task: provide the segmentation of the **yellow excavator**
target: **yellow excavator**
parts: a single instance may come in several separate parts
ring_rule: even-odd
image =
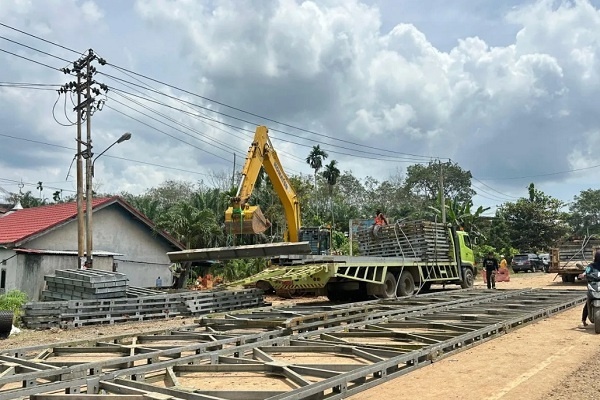
[[[287,224],[287,228],[284,234],[284,242],[298,242],[301,227],[300,208],[297,196],[282,166],[269,138],[267,126],[257,126],[254,138],[248,152],[241,176],[241,180],[235,197],[230,198],[230,206],[225,212],[225,224],[227,232],[235,234],[259,234],[267,230],[271,225],[260,209],[259,205],[249,205],[248,202],[256,183],[261,168],[262,166],[270,179],[275,191],[282,203]]]

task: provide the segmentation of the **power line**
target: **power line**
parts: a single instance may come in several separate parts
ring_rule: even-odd
[[[29,49],[60,60],[65,62],[70,63],[70,61],[58,56],[49,53],[33,47],[27,45],[8,38],[0,35],[0,39],[2,39],[12,43]]]
[[[211,152],[195,145],[185,141],[173,135],[172,135],[165,131],[155,127],[142,121],[123,112],[105,103],[105,107],[106,107],[118,113],[139,123],[172,138],[178,141],[188,145],[213,156],[223,160],[229,163],[232,163],[232,161]],[[113,101],[120,102],[113,99]]]
[[[254,122],[215,110],[205,106],[183,100],[175,96],[164,93],[154,89],[149,89],[135,83],[101,72],[98,73],[119,82],[125,82],[144,89],[187,104],[219,115],[252,125],[257,125]],[[120,91],[129,95],[167,107],[180,112],[189,113],[176,107],[142,96],[131,93],[114,87],[109,87],[115,91]],[[370,154],[380,157],[394,157],[394,156],[349,148],[344,146],[334,145],[335,147],[359,153]],[[382,158],[366,157],[355,154],[346,153],[324,148],[327,151],[336,154],[345,155],[364,158],[381,160]],[[417,159],[405,157],[401,159],[383,160],[381,161],[408,162],[414,162],[419,163],[425,161],[422,159]],[[273,128],[269,128],[270,131],[281,133],[290,136],[298,138],[302,140],[310,140],[299,135],[286,132]],[[198,116],[218,123],[238,129],[246,129],[223,122],[216,119],[204,116]],[[287,142],[305,147],[312,148],[312,145],[302,144],[279,138],[279,140]],[[349,142],[354,145],[364,147],[371,147]],[[430,160],[431,156],[426,158]],[[336,139],[345,142],[344,140]]]
[[[107,64],[118,70],[127,72],[162,85],[172,88],[193,96],[227,108],[271,122],[290,128],[298,130],[303,132],[353,145],[380,151],[414,157],[429,159],[432,157],[428,156],[420,155],[409,153],[399,152],[387,149],[361,144],[346,140],[337,138],[310,130],[285,123],[232,106],[209,98],[164,82],[110,63]],[[221,114],[247,123],[253,123],[248,121],[226,114]],[[271,130],[284,134],[293,135],[289,133],[272,128]],[[214,110],[208,110],[214,112]]]
[[[507,198],[518,199],[520,198],[510,195],[505,194],[499,191],[480,180],[475,177],[471,175],[472,179],[473,179],[491,190]]]
[[[0,49],[0,51],[14,56],[23,59],[48,68],[61,72],[60,69],[41,62],[34,60],[24,56],[19,55],[15,53],[2,49]]]
[[[184,172],[194,174],[206,176],[210,177],[212,175],[208,174],[174,167],[143,161],[106,154],[102,156],[105,157],[127,161],[147,165],[152,166]],[[31,139],[18,137],[0,133],[0,136],[16,140],[18,140],[59,148],[74,151],[77,149],[69,147]]]
[[[594,169],[600,167],[600,164],[591,166],[573,169],[547,173],[532,175],[515,177],[497,178],[485,178],[485,180],[493,180],[497,181],[502,180],[512,180],[527,179],[531,178],[549,176],[565,174],[573,172],[581,171],[585,170]]]
[[[81,54],[82,53],[64,46],[43,38],[16,28],[0,22],[0,26],[2,26],[15,31],[26,35],[55,46],[72,52],[77,54]]]

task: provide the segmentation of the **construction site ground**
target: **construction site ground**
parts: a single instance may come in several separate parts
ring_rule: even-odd
[[[596,335],[591,325],[584,329],[580,329],[581,307],[577,307],[516,330],[475,347],[442,359],[432,364],[360,393],[350,398],[358,400],[389,398],[416,399],[529,399],[600,399],[600,391],[595,372],[600,354],[600,335]],[[5,349],[63,342],[72,340],[93,339],[103,336],[177,328],[194,322],[195,318],[181,318],[172,320],[117,324],[85,327],[69,330],[31,331],[27,330],[0,342],[0,348]],[[553,274],[538,273],[512,274],[510,282],[501,282],[496,285],[500,289],[544,288],[585,290],[585,282],[563,283]],[[271,297],[266,299],[274,304],[311,303],[324,303],[326,298],[314,298],[280,299]],[[476,281],[476,287],[485,287],[480,276]]]

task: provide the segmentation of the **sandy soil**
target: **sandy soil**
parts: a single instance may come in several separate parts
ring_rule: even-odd
[[[373,400],[399,398],[408,399],[460,399],[469,400],[526,399],[530,400],[553,399],[600,399],[600,387],[592,371],[597,369],[600,352],[600,335],[595,335],[593,328],[579,329],[582,308],[578,307],[517,330],[468,350],[446,358],[408,374],[351,397],[354,400]],[[496,284],[499,289],[538,287],[585,290],[585,283],[564,284],[553,275],[540,273],[511,275],[511,281]],[[475,286],[484,286],[483,282],[479,279]]]
[[[579,329],[581,311],[579,307],[517,330],[468,350],[449,357],[352,397],[356,400],[363,399],[399,398],[408,399],[525,399],[531,400],[552,399],[600,399],[600,387],[592,371],[597,368],[597,361],[600,356],[600,335],[595,335],[592,327]],[[120,334],[131,334],[152,330],[170,329],[193,323],[194,317],[167,321],[156,321],[87,327],[70,330],[33,331],[25,330],[20,334],[0,342],[0,347],[4,349],[103,337]],[[511,282],[498,282],[498,289],[510,289],[536,287],[585,290],[584,283],[564,284],[552,274],[530,273],[511,276]],[[275,304],[322,302],[326,299],[300,298],[282,301],[276,298],[267,298]],[[475,287],[484,287],[483,282],[478,278]]]

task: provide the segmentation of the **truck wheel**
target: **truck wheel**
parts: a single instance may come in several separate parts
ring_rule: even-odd
[[[595,309],[594,312],[594,324],[595,332],[596,334],[600,334],[600,309]]]
[[[382,297],[385,298],[395,298],[396,292],[397,281],[393,273],[389,272],[387,272],[383,285],[382,291]]]
[[[0,338],[4,338],[8,337],[12,329],[13,323],[13,317],[14,315],[12,311],[0,311]]]
[[[474,278],[473,271],[469,268],[465,268],[463,271],[463,279],[461,283],[461,288],[464,289],[472,288],[474,283]]]
[[[561,278],[563,283],[567,283],[568,281],[568,275],[561,275]]]
[[[414,294],[415,288],[415,284],[414,279],[412,275],[409,271],[403,271],[399,278],[398,291],[398,296],[409,296]]]

